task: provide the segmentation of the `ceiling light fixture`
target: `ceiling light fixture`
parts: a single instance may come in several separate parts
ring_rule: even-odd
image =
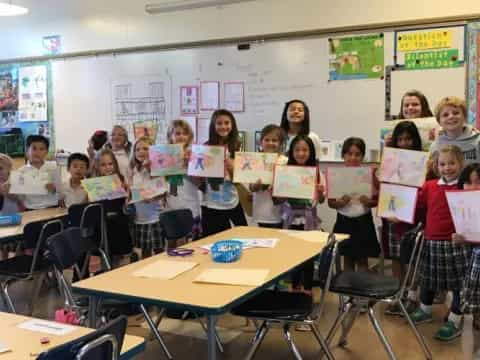
[[[28,13],[28,8],[16,5],[12,5],[11,0],[7,3],[8,2],[0,2],[0,16],[14,16],[23,15]]]
[[[238,3],[250,1],[255,1],[253,0],[176,0],[172,1],[168,1],[160,3],[145,4],[145,11],[149,14],[153,14],[170,12],[193,9],[209,7],[228,5]]]

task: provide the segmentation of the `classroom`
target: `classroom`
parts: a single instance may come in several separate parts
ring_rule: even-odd
[[[7,359],[190,359],[195,357],[205,359],[480,359],[480,224],[480,47],[480,2],[472,0],[452,2],[366,0],[361,2],[304,0],[0,0],[0,275],[0,360]]]

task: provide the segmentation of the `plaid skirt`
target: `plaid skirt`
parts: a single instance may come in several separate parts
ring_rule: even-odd
[[[462,302],[464,309],[464,313],[476,313],[480,312],[480,247],[473,249],[470,265],[465,279],[465,283]]]
[[[470,261],[471,249],[469,245],[455,244],[450,241],[444,240],[430,240],[426,239],[423,251],[420,269],[420,284],[422,288],[437,291],[441,291],[445,290],[452,291],[459,291],[463,289],[465,279]]]
[[[135,247],[143,249],[163,249],[163,243],[162,239],[161,228],[159,222],[147,224],[135,224]]]

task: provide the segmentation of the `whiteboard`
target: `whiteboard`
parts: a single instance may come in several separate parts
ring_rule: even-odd
[[[88,137],[97,129],[111,129],[113,122],[112,97],[112,84],[126,78],[161,78],[168,82],[169,93],[165,95],[168,106],[167,120],[179,117],[180,107],[180,85],[199,85],[201,81],[221,81],[221,104],[223,104],[223,86],[224,82],[239,81],[245,82],[245,112],[235,114],[239,129],[247,132],[247,149],[254,149],[254,132],[269,123],[279,124],[284,103],[293,98],[304,99],[309,106],[311,114],[311,128],[323,139],[342,140],[350,135],[364,138],[369,149],[379,149],[378,132],[384,120],[385,96],[385,84],[383,80],[375,79],[328,82],[328,41],[326,37],[252,44],[250,50],[239,51],[236,46],[228,46],[92,57],[52,61],[52,82],[54,105],[54,121],[57,147],[71,151],[85,151]],[[426,94],[432,105],[442,97],[449,95],[464,95],[465,71],[463,67],[453,69],[410,71],[397,71],[392,74],[392,113],[396,114],[402,93],[410,89],[418,89]],[[385,33],[385,64],[393,64],[393,32]],[[200,124],[207,125],[212,112],[200,112]]]

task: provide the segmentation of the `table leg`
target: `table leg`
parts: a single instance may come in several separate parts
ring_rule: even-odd
[[[97,297],[93,296],[89,296],[88,315],[88,326],[91,328],[96,329],[97,325],[97,308],[99,300]]]
[[[216,358],[216,347],[215,328],[216,326],[215,315],[208,315],[207,318],[207,334],[208,356],[208,360],[215,360]]]

